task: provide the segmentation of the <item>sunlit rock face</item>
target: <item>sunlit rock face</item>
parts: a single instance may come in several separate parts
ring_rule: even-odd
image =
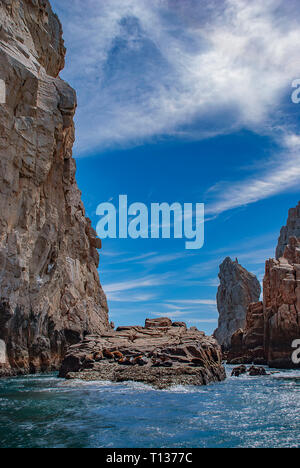
[[[104,332],[108,327],[108,316],[106,299],[100,284],[97,270],[101,243],[87,218],[75,178],[75,162],[71,155],[74,138],[73,116],[76,108],[76,95],[72,88],[57,76],[63,67],[65,52],[60,22],[51,9],[49,2],[44,0],[1,0],[0,5],[0,78],[5,87],[5,103],[0,105],[0,332],[1,357],[5,349],[10,369],[15,372],[28,372],[58,368],[68,345],[76,343],[87,334]]]
[[[224,350],[229,350],[232,335],[240,328],[244,328],[246,319],[247,309],[250,303],[258,301],[261,293],[261,287],[259,282],[255,275],[249,272],[239,264],[238,260],[232,261],[228,256],[221,265],[219,274],[220,282],[217,295],[217,303],[219,314],[219,320],[218,327],[214,334],[215,337]]]

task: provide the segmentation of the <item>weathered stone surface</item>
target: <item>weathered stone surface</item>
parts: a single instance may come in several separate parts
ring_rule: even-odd
[[[238,260],[232,261],[228,256],[221,265],[219,274],[220,282],[217,295],[217,303],[219,314],[219,321],[217,330],[214,332],[214,336],[225,351],[229,349],[232,335],[240,328],[244,328],[245,324],[247,309],[250,303],[258,301],[261,293],[261,286],[255,275],[249,272],[238,263]]]
[[[263,303],[253,304],[248,308],[247,320],[245,330],[240,330],[233,335],[231,342],[231,347],[228,359],[229,363],[267,363],[270,367],[281,368],[300,368],[299,364],[292,362],[292,342],[300,338],[300,240],[292,237],[279,260],[271,259],[267,261],[264,282],[264,298]]]
[[[240,329],[235,332],[231,340],[231,346],[227,358],[228,363],[241,363],[248,364],[246,363],[262,364],[266,363],[263,341],[264,341],[264,324],[263,303],[261,302],[249,304],[246,319],[245,330]]]
[[[159,388],[164,388],[174,384],[203,385],[225,379],[225,371],[222,365],[221,348],[212,337],[206,337],[203,332],[188,330],[182,326],[173,327],[171,320],[168,326],[157,327],[157,324],[166,324],[165,319],[158,320],[151,322],[153,326],[149,327],[149,319],[146,327],[123,327],[116,331],[111,331],[104,333],[100,336],[87,336],[82,343],[71,346],[61,367],[60,376],[70,379],[77,378],[88,380],[109,380],[118,382],[132,380],[147,383]]]
[[[289,210],[287,223],[286,226],[282,227],[278,241],[278,244],[276,250],[276,259],[278,260],[282,257],[291,237],[295,237],[300,238],[300,201],[297,206]]]
[[[58,368],[67,346],[77,342],[86,334],[103,332],[108,328],[107,307],[106,300],[100,285],[97,270],[99,257],[97,250],[101,243],[87,218],[75,179],[75,163],[72,157],[74,134],[73,116],[76,108],[76,93],[63,81],[57,77],[64,64],[65,51],[60,23],[47,0],[1,0],[0,5],[0,78],[6,85],[6,103],[0,106],[0,339],[6,354],[6,363],[0,363],[1,372],[28,372]]]

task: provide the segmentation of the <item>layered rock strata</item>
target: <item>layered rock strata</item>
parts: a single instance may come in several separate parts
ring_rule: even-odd
[[[1,0],[0,5],[0,79],[5,89],[5,102],[0,104],[0,340],[0,374],[43,371],[58,368],[68,346],[78,342],[87,334],[100,333],[108,329],[108,320],[106,299],[100,284],[97,270],[99,258],[97,249],[101,247],[101,243],[87,218],[75,178],[76,165],[72,155],[74,136],[73,118],[76,107],[76,93],[57,76],[64,65],[65,51],[60,23],[47,0]]]
[[[115,331],[106,332],[99,336],[87,336],[82,343],[71,346],[61,367],[60,376],[69,379],[80,378],[84,380],[108,380],[116,382],[136,381],[151,385],[158,388],[165,388],[175,384],[192,385],[205,385],[211,382],[218,382],[224,380],[226,376],[222,361],[221,348],[212,337],[206,337],[204,333],[194,329],[189,331],[185,324],[177,322],[173,323],[168,319],[146,320],[146,327],[121,327]]]
[[[218,327],[214,335],[224,351],[229,350],[232,335],[240,328],[244,328],[246,319],[247,309],[250,303],[258,301],[261,293],[261,286],[255,275],[249,272],[239,264],[238,260],[232,261],[228,256],[221,265],[219,274],[220,284],[217,295],[217,303],[219,314],[219,318]]]

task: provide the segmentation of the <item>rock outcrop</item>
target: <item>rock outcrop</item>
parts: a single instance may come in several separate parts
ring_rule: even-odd
[[[239,330],[232,338],[232,344],[228,359],[230,363],[237,363],[264,362],[273,368],[300,368],[299,364],[293,362],[292,357],[293,352],[292,343],[300,338],[300,240],[295,237],[291,237],[283,255],[279,260],[271,259],[267,261],[264,282],[264,295],[263,304],[259,303],[251,305],[248,310],[247,319],[245,330]]]
[[[282,227],[278,241],[278,244],[276,250],[276,259],[278,260],[282,257],[291,237],[295,237],[300,238],[300,201],[297,206],[297,207],[289,209],[288,218],[286,226]]]
[[[221,265],[219,274],[220,284],[217,295],[217,303],[219,314],[219,318],[218,327],[214,335],[224,351],[229,349],[232,335],[240,328],[244,328],[245,324],[247,309],[250,303],[258,301],[261,293],[261,286],[255,275],[249,272],[239,264],[238,260],[232,261],[228,256]]]
[[[165,388],[175,384],[192,385],[203,385],[224,380],[226,376],[222,361],[221,348],[214,339],[195,329],[189,331],[184,323],[172,322],[168,319],[146,320],[146,327],[121,327],[115,331],[104,332],[101,336],[87,336],[82,343],[71,346],[61,367],[60,376],[70,379],[80,378],[84,380],[108,380],[118,382],[134,380],[148,384],[158,388]]]
[[[0,80],[6,84],[6,103],[0,105],[0,351],[0,373],[32,372],[58,368],[68,346],[78,342],[87,334],[100,333],[108,329],[107,303],[100,284],[97,270],[99,258],[97,248],[101,248],[101,243],[87,218],[75,178],[75,162],[72,156],[72,147],[74,140],[73,116],[76,108],[76,93],[57,76],[64,65],[65,50],[60,22],[52,11],[48,0],[1,0],[0,5]]]

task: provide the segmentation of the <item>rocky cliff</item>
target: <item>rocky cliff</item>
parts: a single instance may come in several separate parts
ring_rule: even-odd
[[[255,275],[249,272],[239,264],[237,260],[232,261],[228,256],[221,265],[219,274],[220,284],[217,295],[217,303],[219,314],[219,320],[218,327],[214,334],[215,337],[225,351],[230,347],[232,335],[240,328],[244,328],[245,324],[247,309],[250,303],[258,301],[261,293],[261,286]]]
[[[283,256],[285,249],[288,244],[291,237],[295,237],[300,238],[300,201],[297,206],[289,210],[287,224],[281,228],[278,244],[276,250],[276,259],[279,260]]]
[[[74,129],[73,118],[76,107],[76,93],[57,76],[64,65],[65,51],[60,23],[47,0],[0,0],[0,81],[6,85],[6,103],[0,105],[0,343],[0,374],[54,369],[58,367],[68,345],[76,343],[87,334],[104,332],[108,327],[108,319],[106,299],[100,284],[97,269],[99,259],[97,249],[102,245],[86,216],[75,178],[75,162],[72,156],[72,147],[74,140]]]
[[[295,237],[291,237],[288,244],[279,260],[271,259],[266,262],[266,266],[264,282],[264,297],[263,304],[254,304],[249,307],[246,326],[244,330],[239,330],[232,338],[232,344],[228,360],[232,363],[266,362],[270,367],[283,368],[300,367],[292,361],[292,342],[300,338],[300,240]]]

